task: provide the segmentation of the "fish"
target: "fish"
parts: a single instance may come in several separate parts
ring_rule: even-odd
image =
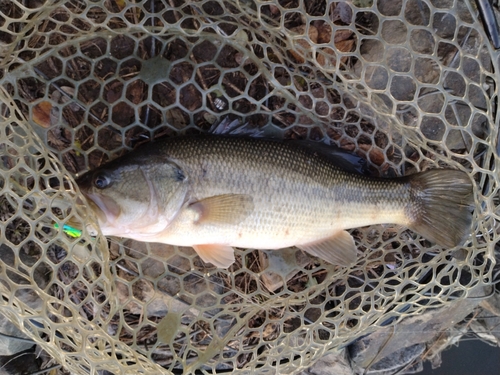
[[[102,235],[129,238],[140,241],[192,247],[203,261],[220,268],[227,268],[235,262],[234,247],[273,250],[294,246],[329,263],[345,267],[352,265],[358,258],[356,245],[348,229],[378,224],[395,224],[404,226],[442,247],[451,248],[462,245],[471,234],[473,203],[473,183],[466,171],[451,169],[434,169],[398,178],[374,178],[340,168],[336,159],[314,144],[263,138],[213,135],[173,137],[147,144],[94,170],[88,172],[77,179],[77,184],[97,218]]]

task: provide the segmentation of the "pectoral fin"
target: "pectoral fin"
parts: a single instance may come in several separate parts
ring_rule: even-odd
[[[357,258],[356,246],[352,237],[347,231],[340,231],[331,237],[316,242],[303,245],[298,245],[297,247],[306,252],[314,256],[316,256],[332,264],[343,266],[348,266],[355,262]]]
[[[225,194],[206,198],[191,204],[188,208],[195,211],[198,215],[196,222],[197,224],[206,223],[231,224],[238,224],[251,214],[254,208],[253,199],[250,195],[232,194]]]
[[[204,262],[211,263],[215,266],[219,268],[227,268],[235,262],[234,250],[232,247],[224,245],[210,244],[208,245],[194,245],[193,247],[197,253]]]

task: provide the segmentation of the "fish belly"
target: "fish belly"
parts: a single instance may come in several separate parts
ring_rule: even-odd
[[[342,230],[384,223],[406,224],[407,218],[403,205],[384,201],[374,204],[368,201],[350,202],[337,202],[333,200],[307,199],[302,198],[285,200],[279,199],[273,202],[269,199],[258,202],[251,214],[240,223],[235,224],[221,223],[196,223],[188,211],[182,212],[170,226],[157,238],[149,239],[181,246],[191,246],[199,244],[222,244],[237,247],[261,249],[277,249],[311,243],[327,238]]]

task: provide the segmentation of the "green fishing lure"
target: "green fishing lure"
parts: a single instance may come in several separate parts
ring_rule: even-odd
[[[82,233],[82,231],[72,227],[64,223],[63,228],[64,233],[65,233],[71,237],[76,238],[81,237]],[[54,228],[59,229],[60,227],[58,223],[54,223]]]

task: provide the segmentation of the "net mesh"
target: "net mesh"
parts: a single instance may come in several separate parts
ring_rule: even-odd
[[[0,275],[0,310],[71,373],[84,374],[105,370],[117,374],[151,374],[175,372],[296,373],[310,366],[327,351],[343,347],[363,335],[407,317],[466,298],[472,288],[491,283],[498,218],[497,122],[497,58],[478,20],[478,10],[467,0],[354,0],[350,3],[327,0],[251,0],[227,1],[149,0],[142,3],[124,0],[17,0],[0,2],[0,111],[0,224],[1,238]],[[279,251],[236,250],[236,263],[227,271],[203,263],[192,249],[96,236],[86,230],[76,239],[59,229],[69,221],[95,225],[92,213],[87,211],[72,177],[131,150],[138,144],[157,137],[205,132],[226,117],[277,137],[332,143],[366,158],[372,176],[394,177],[432,168],[450,167],[468,171],[475,184],[474,232],[463,247],[444,250],[402,227],[387,225],[352,230],[360,254],[358,262],[348,269],[333,266],[292,248]]]

